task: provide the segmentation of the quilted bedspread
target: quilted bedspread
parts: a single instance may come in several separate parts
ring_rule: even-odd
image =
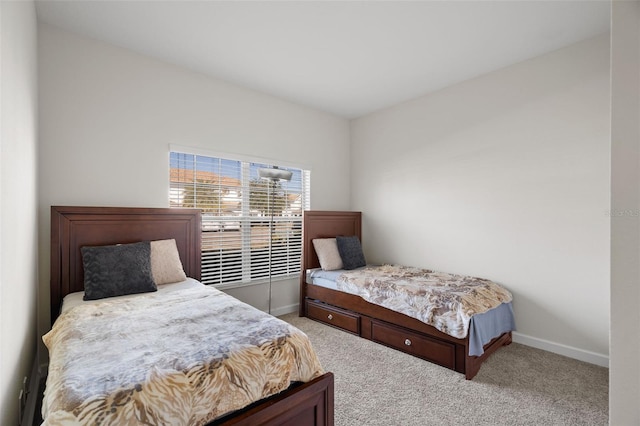
[[[72,308],[61,315],[43,339],[50,352],[50,364],[42,410],[45,425],[139,425],[202,425],[220,416],[286,389],[294,381],[309,381],[323,373],[320,363],[306,335],[291,325],[258,310],[216,289],[203,286],[166,294],[151,293],[124,300],[107,300],[97,304]]]
[[[458,275],[411,267],[391,265],[369,266],[363,269],[345,272],[338,277],[336,284],[339,290],[360,296],[367,301],[404,314],[424,322],[447,334],[457,338],[465,338],[468,333],[470,320],[473,315],[483,313],[513,299],[511,293],[503,287],[486,279]]]

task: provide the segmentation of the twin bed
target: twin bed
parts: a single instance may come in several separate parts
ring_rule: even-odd
[[[306,335],[290,325],[199,282],[201,219],[199,210],[79,207],[51,207],[51,302],[52,330],[43,337],[50,351],[50,362],[43,404],[43,424],[92,424],[251,425],[264,424],[333,425],[333,374],[324,372]],[[109,283],[100,283],[101,275],[112,276],[122,272],[153,277],[152,288],[137,289],[134,294],[119,294],[118,289],[107,297],[95,293],[95,281],[108,288]],[[176,263],[179,271],[160,271],[156,266]],[[155,284],[175,272],[179,275],[166,284]],[[128,250],[135,250],[130,257],[117,257]],[[169,246],[167,253],[152,247]],[[85,289],[85,271],[90,284]],[[136,258],[133,269],[127,262]],[[152,262],[159,254],[161,262]]]
[[[51,310],[52,330],[43,337],[51,356],[43,407],[44,425],[69,424],[307,425],[333,425],[333,374],[324,372],[306,335],[292,326],[200,282],[201,219],[199,210],[101,207],[51,207]],[[360,212],[305,211],[304,215],[302,265],[299,314],[439,364],[473,378],[486,358],[498,348],[511,342],[513,319],[508,291],[502,294],[499,307],[474,317],[462,327],[450,326],[460,335],[426,323],[406,309],[390,309],[371,295],[371,283],[358,289],[342,270],[323,275],[313,241],[341,236],[362,237]],[[109,295],[95,294],[95,282],[109,287],[101,275],[130,274],[131,270],[151,278],[150,288],[116,290]],[[403,281],[388,281],[387,288],[405,286],[424,271],[391,268]],[[96,253],[104,257],[105,247],[109,255],[105,264],[95,260]],[[448,275],[447,279],[456,285],[467,278]],[[117,257],[133,249],[143,251],[125,258]],[[133,266],[128,265],[129,258],[137,259]]]
[[[361,212],[305,211],[303,222],[303,256],[300,283],[300,315],[310,318],[427,360],[464,374],[467,379],[472,379],[478,372],[483,361],[502,346],[512,342],[511,331],[515,329],[510,293],[500,286],[487,280],[402,267],[386,266],[375,268],[366,267],[359,271],[323,271],[313,241],[352,235],[362,240]],[[418,294],[430,281],[436,284],[435,292],[445,295],[435,302],[440,304],[435,308],[431,305],[424,309],[424,294]],[[481,307],[459,303],[458,300],[472,300]],[[433,292],[427,296],[434,300]],[[474,311],[483,312],[473,316]]]

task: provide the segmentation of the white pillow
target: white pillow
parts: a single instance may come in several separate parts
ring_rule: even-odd
[[[343,263],[338,250],[336,238],[322,238],[320,239],[313,239],[312,241],[317,255],[322,269],[328,271],[342,269],[343,267]]]
[[[180,259],[175,239],[170,239],[166,240],[158,240],[150,242],[151,272],[156,285],[166,284],[183,281],[187,278]]]

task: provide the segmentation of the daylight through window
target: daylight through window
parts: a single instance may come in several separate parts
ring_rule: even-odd
[[[176,152],[170,152],[170,207],[202,208],[202,283],[217,285],[249,282],[269,277],[269,245],[272,240],[272,277],[284,277],[299,273],[302,244],[302,211],[309,208],[310,172],[306,170],[281,167],[294,173],[290,182],[271,182],[258,178],[258,169],[273,165]],[[273,237],[269,239],[270,208],[273,208]]]

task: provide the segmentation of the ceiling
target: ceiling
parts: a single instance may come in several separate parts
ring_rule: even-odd
[[[36,2],[37,17],[41,21],[117,45],[240,85],[347,118],[354,118],[539,55],[609,31],[610,2],[594,0],[574,1],[295,1],[79,1],[41,0]]]

